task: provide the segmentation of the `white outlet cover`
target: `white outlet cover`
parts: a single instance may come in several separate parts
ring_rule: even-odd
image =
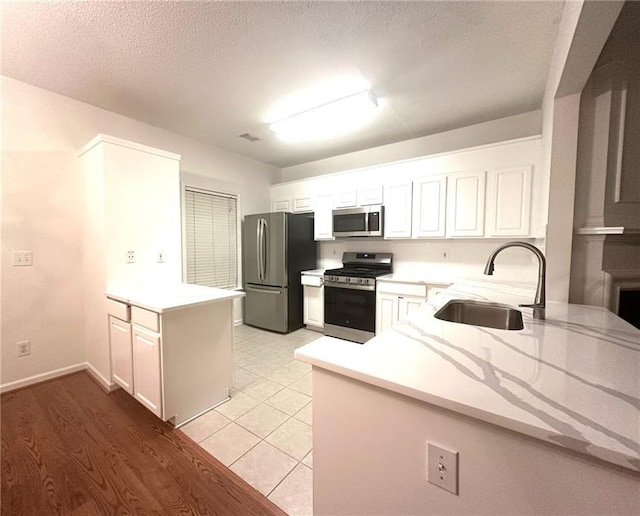
[[[17,343],[18,351],[18,357],[27,356],[31,354],[31,341],[22,341]]]
[[[427,481],[458,496],[458,467],[459,453],[454,451],[448,450],[428,441],[427,444]]]
[[[33,255],[32,251],[13,251],[12,254],[12,266],[32,266],[33,262]]]

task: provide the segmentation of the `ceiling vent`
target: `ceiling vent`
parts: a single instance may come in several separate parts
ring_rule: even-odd
[[[254,142],[260,140],[258,139],[261,139],[256,136],[252,135],[249,133],[242,133],[244,134],[240,134],[239,137],[247,140],[251,142]]]

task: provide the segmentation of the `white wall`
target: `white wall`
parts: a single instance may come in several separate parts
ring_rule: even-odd
[[[565,3],[559,28],[542,104],[543,164],[543,171],[547,175],[548,221],[546,240],[546,249],[548,261],[548,280],[547,296],[549,300],[568,301],[569,293],[573,228],[573,213],[577,150],[577,137],[580,94],[619,13],[623,3],[618,1],[604,2],[588,2],[577,0]]]
[[[77,154],[81,147],[100,132],[179,154],[182,158],[180,169],[190,173],[203,175],[236,185],[241,190],[251,191],[246,206],[252,211],[260,211],[268,206],[269,186],[279,178],[278,169],[131,119],[2,76],[3,125],[2,130],[3,166],[2,183],[2,340],[0,380],[5,390],[20,385],[23,380],[86,362],[85,336],[83,331],[82,224],[84,199],[83,186]],[[35,266],[28,268],[11,267],[11,251],[33,250]],[[17,358],[16,343],[21,340],[32,340],[32,356]]]
[[[521,114],[432,135],[355,152],[294,166],[282,168],[282,182],[297,180],[337,172],[409,159],[494,143],[541,134],[541,114],[539,110]]]

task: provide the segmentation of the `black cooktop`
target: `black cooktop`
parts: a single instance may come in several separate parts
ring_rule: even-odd
[[[343,277],[351,277],[374,278],[383,275],[388,274],[392,271],[387,270],[383,270],[376,268],[348,267],[343,267],[341,268],[333,269],[325,271],[324,275]]]

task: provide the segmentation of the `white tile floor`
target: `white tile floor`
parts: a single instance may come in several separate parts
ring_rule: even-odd
[[[206,450],[291,516],[308,516],[312,514],[312,398],[310,366],[292,358],[295,349],[322,336],[316,332],[302,329],[287,335],[280,335],[246,326],[235,327],[234,358],[234,388],[229,401],[181,428],[189,436]]]

